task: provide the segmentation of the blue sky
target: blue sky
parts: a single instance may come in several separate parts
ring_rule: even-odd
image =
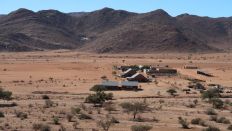
[[[55,9],[64,12],[70,12],[91,11],[99,9],[106,7],[117,9],[127,10],[129,11],[142,13],[152,11],[158,9],[163,9],[169,13],[170,15],[175,16],[184,13],[195,14],[195,15],[215,17],[225,17],[232,16],[232,0],[1,0],[0,5],[0,14],[6,14],[19,8],[26,8],[35,11],[47,9]]]

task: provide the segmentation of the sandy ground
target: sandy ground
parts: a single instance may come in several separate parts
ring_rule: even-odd
[[[209,121],[209,116],[205,114],[206,109],[212,106],[209,104],[201,101],[199,91],[192,91],[198,94],[186,94],[181,90],[187,88],[189,81],[183,78],[190,77],[205,80],[207,84],[221,84],[228,90],[232,90],[232,54],[225,53],[217,54],[139,54],[135,55],[129,54],[94,54],[62,50],[57,51],[10,53],[0,53],[0,86],[6,90],[12,91],[14,99],[12,101],[19,105],[15,107],[0,108],[5,114],[5,118],[0,118],[0,125],[3,130],[32,130],[33,123],[42,123],[49,124],[54,131],[58,130],[61,125],[56,125],[52,124],[52,116],[59,116],[60,123],[68,130],[76,130],[72,127],[73,122],[68,122],[66,118],[65,114],[69,112],[71,107],[80,105],[88,94],[93,93],[89,91],[92,86],[101,82],[101,77],[106,75],[109,80],[120,81],[122,80],[112,75],[113,66],[122,65],[132,65],[136,64],[169,66],[178,69],[179,75],[172,77],[160,77],[156,78],[157,84],[153,82],[140,84],[143,91],[133,92],[135,91],[117,91],[113,92],[115,100],[113,102],[118,110],[110,114],[118,119],[120,123],[113,126],[110,130],[115,131],[125,131],[130,130],[131,125],[145,124],[153,126],[153,131],[175,131],[184,130],[178,123],[178,117],[181,116],[189,121],[194,118],[199,117],[205,120],[209,124],[218,127],[222,130],[226,130],[228,125],[216,123]],[[151,97],[146,100],[153,109],[152,111],[139,114],[145,118],[157,118],[160,122],[134,122],[130,120],[131,116],[126,113],[117,105],[125,101],[144,101],[144,97]],[[79,123],[78,127],[84,130],[101,129],[96,126],[96,121],[102,118],[108,113],[102,109],[102,113],[98,114],[95,108],[90,104],[86,104],[92,111],[91,116],[95,119],[91,120],[77,120]],[[200,68],[212,73],[215,77],[206,77],[197,74],[195,70],[184,69],[183,66],[192,63]],[[43,95],[36,93],[37,91],[46,92],[50,99],[58,104],[58,106],[49,108],[43,108],[44,100],[40,97]],[[173,86],[177,87],[179,96],[175,98],[171,97],[166,91]],[[225,116],[232,121],[232,115],[229,110],[217,110],[219,116]],[[23,120],[20,119],[15,116],[15,111],[21,111],[28,114],[28,118]],[[195,99],[198,99],[199,103],[196,108],[189,108],[184,106]],[[204,128],[201,126],[190,125],[191,129],[184,129],[191,131],[200,131]],[[164,103],[160,104],[160,99],[164,100]],[[6,101],[1,102],[6,104]]]

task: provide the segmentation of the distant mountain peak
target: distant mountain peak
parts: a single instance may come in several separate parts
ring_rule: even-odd
[[[28,15],[36,13],[31,10],[29,10],[25,8],[21,8],[17,10],[10,13],[9,15],[19,14],[24,15]]]
[[[156,10],[148,13],[155,15],[164,16],[170,16],[167,12],[162,9],[158,9]]]
[[[107,12],[110,11],[114,11],[114,9],[107,7],[104,8],[99,11]]]

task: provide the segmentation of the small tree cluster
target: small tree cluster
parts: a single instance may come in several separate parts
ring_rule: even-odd
[[[8,91],[4,91],[1,87],[0,89],[0,99],[7,100],[11,100],[12,92]]]
[[[142,113],[148,110],[149,110],[148,106],[149,105],[143,102],[133,102],[135,103],[129,102],[123,102],[125,103],[121,103],[120,105],[124,110],[124,111],[128,113],[132,113],[133,115],[133,120],[135,120],[137,115],[137,114]]]
[[[92,94],[88,96],[85,100],[85,102],[89,103],[93,103],[95,106],[97,104],[102,105],[105,101],[110,100],[114,99],[113,98],[113,94],[112,93],[108,93],[108,94],[102,91],[98,91],[94,94]]]
[[[219,89],[215,88],[210,88],[212,89],[209,89],[205,91],[203,91],[201,95],[202,95],[202,99],[205,100],[206,99],[210,101],[211,103],[211,100],[215,98],[219,98],[220,97],[220,93]]]

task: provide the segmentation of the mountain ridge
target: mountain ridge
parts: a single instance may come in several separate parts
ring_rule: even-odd
[[[119,53],[123,52],[134,53],[176,52],[218,52],[225,51],[232,48],[232,17],[222,17],[218,18],[202,17],[194,15],[184,14],[173,17],[163,10],[160,9],[146,13],[135,13],[122,10],[116,10],[109,8],[105,8],[91,12],[79,12],[65,13],[55,10],[44,10],[36,12],[21,8],[6,15],[0,16],[0,51],[31,51],[42,50],[65,49],[72,49],[100,53]]]

